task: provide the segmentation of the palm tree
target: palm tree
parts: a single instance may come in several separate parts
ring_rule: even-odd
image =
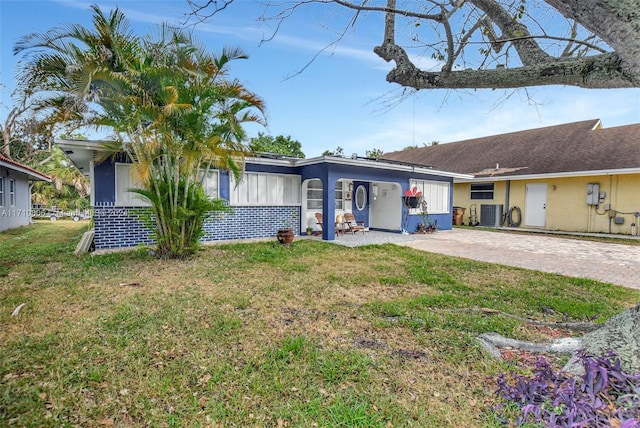
[[[39,182],[35,183],[33,187],[32,194],[33,202],[50,207],[56,206],[62,209],[87,209],[89,204],[88,197],[90,193],[90,185],[88,179],[76,168],[71,165],[62,150],[55,145],[52,150],[45,159],[38,161],[37,159],[32,161],[31,165],[51,177],[52,183]],[[44,157],[45,152],[42,152],[39,157]]]
[[[247,57],[239,49],[224,49],[219,57],[208,53],[183,31],[163,25],[158,39],[134,36],[130,31],[125,17],[117,8],[106,17],[97,6],[91,6],[94,12],[93,29],[72,25],[45,33],[28,35],[20,40],[14,50],[20,52],[38,48],[26,64],[25,71],[30,74],[20,81],[34,93],[46,91],[54,96],[50,99],[58,109],[58,117],[81,118],[84,123],[111,129],[113,134],[112,142],[103,145],[103,160],[124,153],[134,164],[134,170],[145,185],[144,189],[136,191],[151,200],[152,210],[146,217],[148,224],[153,218],[153,229],[160,256],[183,257],[193,252],[202,233],[202,224],[209,212],[224,209],[224,204],[210,199],[204,194],[202,182],[210,168],[228,169],[239,179],[243,168],[246,136],[242,126],[249,121],[262,123],[263,101],[247,90],[237,81],[228,79],[230,61]]]

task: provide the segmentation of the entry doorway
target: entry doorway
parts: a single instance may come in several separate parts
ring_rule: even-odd
[[[402,193],[401,184],[392,182],[372,182],[370,188],[370,213],[371,227],[376,229],[387,230],[400,231],[402,227],[402,218],[403,212]]]
[[[352,184],[354,189],[354,192],[352,198],[352,212],[357,222],[363,222],[367,228],[370,227],[370,215],[369,211],[370,205],[369,196],[369,182],[354,181]]]

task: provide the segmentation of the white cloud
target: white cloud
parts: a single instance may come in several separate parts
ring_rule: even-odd
[[[556,88],[529,91],[540,103],[536,105],[528,103],[525,93],[518,93],[499,103],[501,95],[493,91],[484,91],[477,96],[457,94],[445,104],[437,101],[444,95],[436,93],[419,98],[416,102],[415,115],[410,101],[392,111],[368,121],[367,125],[349,131],[343,138],[345,153],[359,152],[362,156],[367,149],[378,148],[386,152],[400,150],[409,145],[421,145],[435,141],[445,143],[524,130],[593,119],[602,119],[605,128],[640,122],[640,90],[606,90],[594,92],[576,88]]]

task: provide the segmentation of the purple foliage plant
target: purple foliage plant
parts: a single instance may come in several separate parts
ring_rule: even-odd
[[[495,413],[505,424],[514,423],[518,426],[530,423],[547,427],[569,427],[576,428],[597,427],[640,428],[640,373],[631,376],[622,370],[619,358],[612,353],[602,357],[593,357],[580,352],[578,355],[584,368],[584,375],[577,377],[568,372],[553,369],[544,356],[537,359],[532,377],[511,372],[509,376],[503,372],[496,380],[498,386],[496,394],[500,402],[494,409]],[[505,416],[507,404],[515,405],[519,409],[517,420],[511,421]]]

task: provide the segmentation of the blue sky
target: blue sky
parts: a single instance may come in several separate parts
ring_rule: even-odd
[[[228,10],[196,28],[196,36],[213,51],[220,51],[223,46],[239,47],[249,54],[249,59],[232,64],[231,73],[266,101],[268,128],[248,127],[251,137],[261,132],[273,135],[288,135],[302,143],[302,150],[309,157],[320,155],[324,150],[342,147],[346,155],[359,154],[374,148],[389,152],[415,144],[420,145],[434,141],[442,143],[576,121],[600,118],[606,128],[640,122],[640,89],[591,90],[569,87],[539,87],[516,91],[489,90],[463,91],[421,91],[397,104],[402,88],[384,80],[390,66],[371,52],[381,39],[381,28],[374,17],[367,17],[335,47],[319,54],[311,64],[298,74],[335,36],[332,30],[341,29],[339,22],[347,16],[345,10],[320,8],[302,10],[285,21],[273,40],[260,44],[263,37],[270,35],[274,22],[258,23],[260,4],[247,0],[237,0]],[[62,23],[91,24],[90,4],[96,3],[106,12],[118,5],[125,12],[137,34],[153,33],[161,21],[181,21],[188,9],[186,0],[170,1],[59,1],[0,0],[0,78],[2,85],[0,120],[4,121],[11,105],[10,94],[14,87],[15,58],[10,51],[20,36],[35,31],[44,31]]]

